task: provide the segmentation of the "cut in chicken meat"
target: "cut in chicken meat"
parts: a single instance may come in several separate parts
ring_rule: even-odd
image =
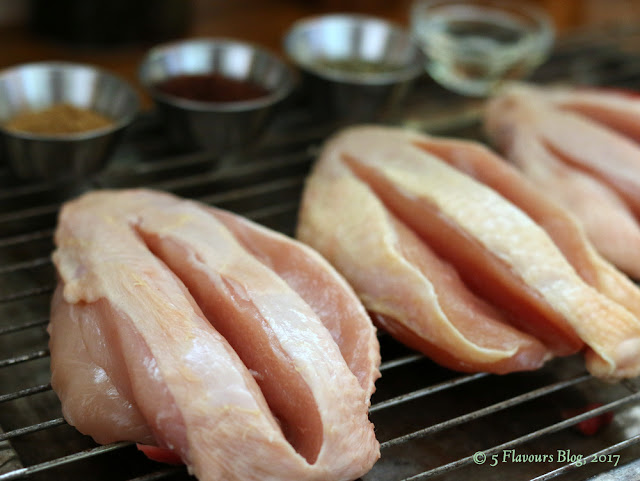
[[[536,123],[531,121],[529,104],[533,101],[527,95],[532,92],[540,98],[535,108],[539,110],[544,108],[553,109],[546,96],[542,95],[541,90],[530,90],[523,87],[506,93],[490,102],[486,110],[485,123],[489,135],[511,161],[531,180],[575,215],[582,225],[587,235],[598,251],[608,260],[632,277],[640,279],[640,227],[633,212],[618,193],[601,179],[596,172],[589,173],[579,168],[556,148],[551,148],[539,131]],[[572,98],[564,89],[550,89],[549,97],[561,99]],[[577,94],[578,98],[596,99],[598,95],[591,93]],[[607,135],[616,135],[610,131]],[[636,155],[640,156],[640,148]],[[600,128],[594,124],[593,128]]]
[[[640,95],[636,92],[612,89],[554,87],[545,89],[538,89],[538,93],[544,96],[555,105],[563,109],[575,112],[607,126],[612,129],[640,143]]]
[[[366,413],[378,368],[376,332],[354,294],[326,262],[298,244],[280,239],[282,248],[306,257],[306,267],[322,275],[305,279],[338,295],[349,314],[334,313],[333,330],[343,334],[334,339],[322,319],[330,313],[317,314],[311,304],[263,261],[254,257],[218,218],[225,217],[230,224],[234,217],[167,194],[139,190],[93,192],[65,205],[59,218],[54,259],[61,281],[53,302],[51,324],[52,385],[62,402],[66,420],[101,443],[126,439],[174,451],[199,479],[260,480],[350,480],[367,472],[379,456],[379,447]],[[352,356],[353,373],[340,351],[346,343],[365,352]],[[244,238],[269,235],[259,227],[243,222]],[[311,290],[300,279],[301,291]]]
[[[532,129],[543,145],[564,162],[579,169],[592,174],[611,187],[623,198],[635,215],[640,215],[640,148],[631,140],[579,114],[557,108],[535,89],[515,85],[501,96],[503,112],[510,110],[514,112],[511,117],[515,124],[507,124],[498,112],[488,113],[486,122],[487,130],[492,139],[502,148],[508,149],[514,133],[521,128]],[[488,109],[497,108],[489,105]]]
[[[542,145],[534,135],[523,131],[514,145],[508,157],[531,179],[577,217],[590,240],[599,252],[622,270],[632,277],[640,279],[640,227],[634,215],[617,193],[605,184],[590,175],[565,164]]]
[[[212,207],[210,210],[234,235],[244,247],[276,273],[308,303],[321,320],[339,346],[341,354],[369,396],[374,392],[376,379],[380,376],[379,370],[371,368],[380,364],[380,352],[375,331],[371,327],[371,322],[354,292],[342,277],[314,250],[281,234],[258,225],[245,218]]]
[[[536,155],[537,162],[531,162],[521,167],[530,175],[526,176],[485,147],[477,143],[459,140],[430,138],[425,137],[417,145],[497,191],[524,211],[537,223],[543,227],[565,256],[585,281],[632,312],[636,317],[640,318],[640,289],[624,275],[600,256],[590,243],[580,225],[570,212],[554,202],[547,194],[550,189],[540,190],[530,179],[537,179],[548,188],[556,187],[565,191],[572,191],[570,187],[561,184],[563,177],[550,175],[548,183],[544,183],[545,163],[553,160],[545,157],[544,152],[537,152],[536,145],[518,142],[518,146],[523,147],[522,152],[514,153],[514,159],[529,154]],[[611,212],[609,233],[626,238],[634,233],[624,231],[628,218],[616,216],[625,210]],[[592,180],[592,189],[598,203],[607,203],[606,193],[597,196],[598,187],[607,188]],[[591,203],[589,199],[584,199],[585,203],[594,211],[591,215],[597,215],[598,205]],[[619,246],[619,253],[627,250],[626,246]],[[559,169],[568,168],[561,165],[551,164]],[[540,177],[533,174],[532,170],[539,170]],[[581,178],[585,174],[574,173]],[[553,185],[554,180],[559,185]]]
[[[465,283],[482,296],[508,313],[510,322],[539,339],[556,354],[568,354],[581,349],[583,341],[588,345],[587,364],[592,372],[601,377],[624,377],[640,373],[640,323],[628,310],[605,296],[582,280],[545,231],[520,209],[493,190],[455,169],[418,146],[425,137],[407,131],[378,127],[356,127],[348,130],[333,138],[323,152],[305,191],[300,219],[299,236],[323,253],[354,285],[368,308],[376,312],[375,303],[395,297],[392,292],[380,293],[375,290],[375,283],[394,274],[401,262],[386,254],[381,255],[378,272],[370,271],[359,283],[353,281],[365,261],[357,259],[363,251],[368,253],[367,263],[375,250],[364,241],[356,245],[348,233],[354,226],[344,225],[352,219],[339,211],[346,205],[354,205],[360,210],[365,203],[352,184],[378,199],[384,213],[393,214],[435,252],[454,267]],[[398,298],[410,307],[416,298],[425,303],[425,297],[403,288],[406,294]],[[368,223],[374,239],[378,224],[369,219]],[[387,228],[382,237],[393,238]]]
[[[476,297],[465,287],[452,267],[440,259],[405,226],[390,214],[367,186],[359,180],[337,159],[328,157],[341,154],[329,144],[306,187],[298,236],[317,248],[344,273],[371,312],[375,313],[377,320],[398,339],[423,352],[442,364],[451,368],[466,371],[483,370],[500,373],[538,368],[550,355],[541,343],[501,322],[501,314]]]

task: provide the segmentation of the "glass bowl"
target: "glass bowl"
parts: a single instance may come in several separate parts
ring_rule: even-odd
[[[524,1],[490,0],[417,0],[412,6],[410,15],[412,32],[422,46],[426,56],[426,69],[433,79],[448,89],[468,96],[486,96],[506,81],[522,79],[528,75],[547,58],[554,39],[554,28],[547,13],[534,5]]]

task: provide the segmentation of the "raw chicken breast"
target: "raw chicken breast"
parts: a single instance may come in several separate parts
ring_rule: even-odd
[[[514,86],[503,93],[501,108],[488,106],[486,126],[490,136],[500,146],[509,145],[510,137],[521,128],[531,129],[547,149],[564,162],[581,170],[592,174],[615,190],[625,201],[636,215],[640,215],[640,148],[631,140],[581,115],[557,108],[537,90],[521,86]],[[511,119],[513,124],[507,122],[502,116],[506,110],[512,110]]]
[[[66,420],[100,442],[130,440],[173,450],[199,479],[260,480],[350,480],[366,473],[379,456],[379,447],[366,414],[379,360],[374,330],[356,297],[325,261],[309,256],[308,265],[325,274],[314,281],[339,293],[350,314],[334,313],[344,338],[366,352],[353,357],[358,379],[341,354],[340,347],[311,305],[266,264],[252,256],[208,207],[152,191],[104,191],[87,194],[63,207],[57,231],[54,258],[61,282],[53,301],[51,323],[52,384],[62,402]],[[295,243],[287,243],[288,250],[309,252]],[[259,228],[248,225],[245,235],[248,239]]]
[[[587,367],[597,376],[614,378],[637,375],[640,371],[640,323],[629,311],[585,283],[543,229],[520,209],[493,190],[456,170],[418,146],[425,138],[417,134],[392,128],[359,127],[350,129],[333,138],[323,152],[307,186],[300,215],[299,237],[319,250],[352,282],[368,308],[377,312],[376,304],[395,298],[394,291],[378,292],[374,284],[395,274],[402,263],[396,258],[376,253],[376,246],[365,242],[355,244],[348,231],[363,229],[358,223],[343,225],[353,220],[339,210],[354,205],[352,216],[366,207],[361,216],[367,220],[371,232],[378,231],[380,222],[370,218],[364,196],[354,194],[356,188],[374,194],[386,215],[393,214],[438,255],[453,266],[466,284],[483,297],[508,313],[510,322],[539,339],[556,354],[569,354],[582,348],[583,340],[587,345]],[[396,301],[411,306],[420,302],[434,302],[437,296],[426,297],[397,282],[404,292]],[[373,255],[382,255],[375,268],[354,283],[354,277]],[[393,240],[388,227],[381,236]],[[359,260],[362,251],[368,253],[366,260]],[[446,346],[460,346],[459,340]],[[414,321],[402,320],[409,326]]]
[[[552,100],[569,104],[569,100],[590,100],[594,104],[597,94],[585,93],[572,96],[564,89],[549,89],[549,95],[543,94],[544,90],[519,87],[506,91],[503,95],[492,100],[486,109],[485,126],[490,138],[522,172],[577,217],[591,241],[600,253],[619,268],[634,278],[640,278],[640,227],[633,212],[620,193],[596,171],[591,172],[580,167],[574,159],[580,156],[578,145],[569,157],[548,142],[546,135],[538,128],[545,121],[542,117],[575,119],[575,114],[564,114],[553,106]],[[607,139],[601,139],[604,144],[599,151],[615,165],[615,149],[607,153]],[[609,137],[617,135],[595,124],[591,124],[591,129],[604,131],[604,135]],[[590,148],[587,141],[580,141],[586,153]],[[604,105],[612,94],[602,94],[606,98],[598,103]],[[545,109],[557,112],[556,116],[542,113]],[[590,132],[584,132],[585,138],[590,136]],[[636,149],[636,156],[640,156],[640,149]],[[572,142],[571,137],[567,137],[566,143]],[[589,122],[583,119],[582,125]],[[539,117],[539,121],[531,120]],[[532,114],[534,110],[539,114]]]
[[[635,141],[640,143],[640,94],[630,91],[606,89],[572,88],[564,87],[556,87],[545,89],[539,89],[538,93],[542,95],[556,106],[560,108],[574,112],[607,126],[612,129]]]
[[[593,286],[601,292],[630,310],[636,317],[640,318],[640,289],[624,275],[600,256],[590,243],[576,218],[567,210],[558,205],[547,195],[548,191],[539,189],[519,171],[482,145],[472,142],[458,140],[430,138],[425,137],[417,145],[497,191],[524,211],[546,231],[585,282]],[[528,165],[533,169],[537,167],[544,173],[545,157],[540,152],[539,163],[532,162]],[[614,222],[625,220],[613,217],[609,220],[614,224],[610,230],[615,237],[622,227]],[[591,215],[596,216],[599,211],[596,204],[584,200],[593,211]],[[530,153],[536,152],[535,145],[517,144],[530,149],[522,149]],[[606,202],[606,197],[596,197],[598,202]],[[618,251],[626,251],[625,246],[620,246]],[[594,188],[602,185],[594,181]],[[562,185],[557,185],[558,188],[568,189]],[[560,182],[561,177],[555,177]]]
[[[254,223],[245,218],[212,207],[210,210],[234,235],[244,247],[276,273],[293,289],[298,293],[320,318],[338,345],[341,353],[347,364],[369,396],[373,394],[376,380],[380,375],[378,370],[371,367],[380,365],[380,351],[375,331],[371,327],[371,322],[352,289],[340,275],[314,250],[283,235]]]
[[[354,287],[368,309],[374,313],[379,323],[400,340],[425,353],[445,366],[464,371],[486,370],[499,373],[538,368],[551,355],[541,343],[501,322],[501,314],[473,295],[464,285],[453,268],[440,259],[405,226],[389,213],[368,186],[353,175],[340,160],[339,144],[329,143],[306,186],[301,213],[298,236],[321,251],[346,277]]]
[[[76,425],[81,432],[91,433],[97,442],[104,444],[120,439],[134,439],[144,443],[151,443],[155,442],[149,427],[139,410],[132,402],[131,393],[124,394],[125,385],[119,391],[104,369],[91,358],[81,334],[79,321],[74,318],[75,311],[71,305],[63,300],[61,285],[54,292],[52,303],[52,318],[48,329],[51,334],[50,349],[56,356],[53,372],[53,382],[56,391],[63,396],[70,393],[62,407],[64,417],[72,424]],[[102,334],[97,330],[97,336]],[[105,351],[104,356],[110,354]]]

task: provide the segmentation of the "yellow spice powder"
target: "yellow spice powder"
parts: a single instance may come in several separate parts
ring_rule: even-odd
[[[12,130],[37,134],[47,134],[51,135],[76,133],[99,129],[112,125],[113,121],[109,118],[92,110],[76,107],[72,105],[60,103],[42,110],[27,110],[19,113],[5,123],[5,128]]]

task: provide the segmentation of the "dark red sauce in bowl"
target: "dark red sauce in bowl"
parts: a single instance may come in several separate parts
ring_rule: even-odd
[[[241,152],[255,144],[266,129],[275,110],[292,92],[296,84],[297,77],[294,69],[276,55],[259,46],[232,39],[218,38],[203,38],[179,41],[157,46],[151,49],[141,62],[139,73],[140,82],[149,92],[163,121],[169,142],[180,150],[205,149],[215,157]]]
[[[263,87],[253,82],[231,78],[217,73],[201,74],[182,75],[169,78],[154,85],[155,90],[164,94],[195,101],[216,103],[237,102],[254,100],[269,95],[270,91]]]

